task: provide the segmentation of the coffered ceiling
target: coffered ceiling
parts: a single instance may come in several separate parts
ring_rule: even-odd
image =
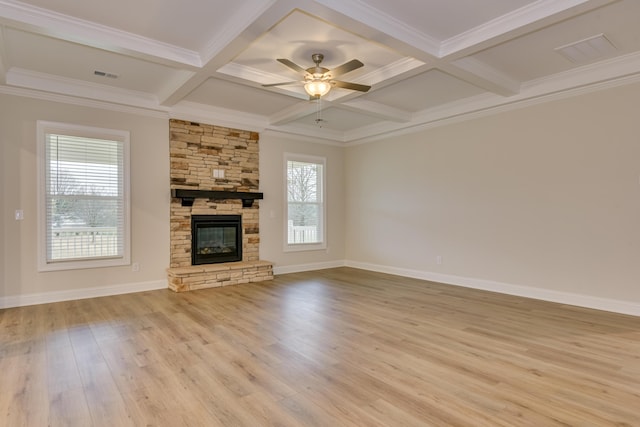
[[[640,80],[640,0],[269,0],[115,0],[105,1],[83,0],[0,0],[0,92],[173,117],[259,131],[272,130],[343,144],[356,143],[391,134],[559,96]],[[311,54],[323,53],[323,66],[331,69],[356,58],[365,66],[340,76],[341,80],[372,86],[366,93],[334,87],[320,102],[309,100],[302,86],[303,76],[275,60],[285,57],[305,69],[313,65]],[[289,85],[263,88],[264,84],[294,81]]]

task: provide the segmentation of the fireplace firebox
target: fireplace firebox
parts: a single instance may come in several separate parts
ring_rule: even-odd
[[[191,221],[192,243],[192,265],[196,265],[238,261],[242,261],[242,228],[240,215],[193,215]]]

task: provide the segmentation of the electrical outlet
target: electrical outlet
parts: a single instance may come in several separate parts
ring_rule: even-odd
[[[24,214],[23,210],[15,210],[15,220],[24,220]]]
[[[436,261],[438,265],[441,265],[443,260],[442,261],[442,256],[438,255],[436,258]]]
[[[132,264],[132,271],[134,272],[138,272],[140,267],[139,264],[140,263],[135,262],[133,263]]]

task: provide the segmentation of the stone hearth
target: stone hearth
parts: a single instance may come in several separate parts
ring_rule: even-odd
[[[273,278],[272,263],[259,259],[259,200],[255,201],[250,207],[243,207],[242,199],[214,199],[206,198],[194,198],[192,206],[183,206],[181,198],[171,198],[170,239],[170,267],[167,271],[169,288],[177,292],[220,286],[269,280]],[[170,159],[171,189],[236,192],[259,192],[258,133],[173,119],[170,122]],[[242,261],[191,266],[191,215],[242,215]]]

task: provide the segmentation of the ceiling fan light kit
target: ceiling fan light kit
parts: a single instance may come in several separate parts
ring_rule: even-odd
[[[305,69],[291,61],[280,57],[277,61],[295,71],[304,73],[304,88],[307,93],[313,99],[317,99],[329,93],[333,86],[356,91],[367,92],[371,86],[334,80],[335,77],[365,66],[361,61],[354,59],[337,67],[332,70],[319,66],[324,58],[323,54],[316,53],[311,56],[315,66]],[[293,84],[298,82],[282,82],[284,83],[266,84],[262,87],[269,87]]]
[[[315,79],[307,80],[304,86],[305,91],[312,97],[320,97],[325,95],[331,90],[331,85],[328,81],[314,78]]]

